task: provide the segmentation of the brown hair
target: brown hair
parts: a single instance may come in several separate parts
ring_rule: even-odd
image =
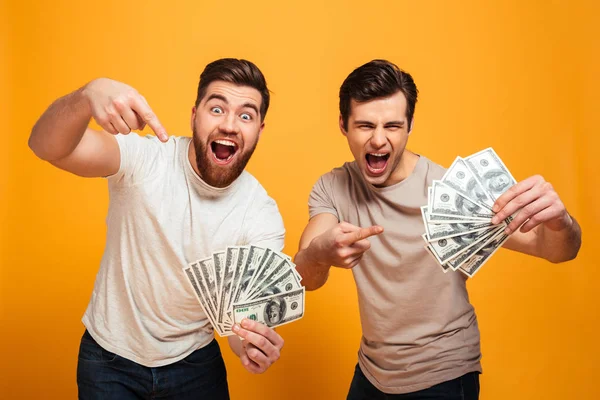
[[[366,102],[375,99],[389,96],[395,94],[399,91],[403,93],[407,101],[406,115],[409,129],[413,118],[418,94],[418,90],[411,75],[404,71],[394,64],[386,60],[373,60],[355,69],[345,80],[340,88],[339,96],[340,100],[339,105],[340,111],[343,121],[344,129],[347,129],[348,121],[351,111],[350,107],[352,98],[358,102]]]
[[[223,81],[243,86],[248,86],[254,88],[260,92],[262,99],[260,107],[260,112],[261,122],[265,117],[269,106],[270,98],[270,94],[264,76],[258,67],[250,61],[232,58],[223,58],[210,63],[205,68],[201,74],[197,94],[195,105],[197,107],[205,95],[208,85],[215,81]]]

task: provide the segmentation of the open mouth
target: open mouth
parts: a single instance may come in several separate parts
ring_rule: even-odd
[[[365,157],[366,159],[367,170],[373,175],[377,175],[382,174],[385,170],[387,166],[388,160],[390,156],[390,153],[367,153]]]
[[[229,163],[237,152],[238,148],[237,144],[232,141],[225,139],[219,139],[211,142],[211,149],[215,160],[218,164],[225,165]]]

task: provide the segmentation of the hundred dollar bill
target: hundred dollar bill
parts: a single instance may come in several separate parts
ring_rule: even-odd
[[[260,283],[258,287],[254,287],[248,292],[244,295],[244,299],[249,299],[254,292],[270,285],[279,275],[292,268],[291,264],[288,260],[284,260],[274,268],[271,272],[268,277],[267,277]]]
[[[218,303],[217,296],[217,283],[215,273],[213,266],[213,259],[214,258],[210,257],[205,259],[200,260],[195,263],[198,267],[204,280],[204,285],[208,292],[206,294],[212,306],[214,312],[214,316],[217,316]],[[191,268],[195,271],[193,264]]]
[[[506,241],[510,237],[501,229],[497,234],[497,235],[475,254],[458,269],[468,276],[472,278],[491,257]]]
[[[184,271],[190,283],[195,294],[197,299],[201,306],[203,311],[209,320],[213,327],[217,326],[210,311],[209,311],[207,305],[206,307],[207,302],[203,295],[203,294],[198,285],[198,283],[195,279],[191,267],[185,267]]]
[[[492,148],[488,148],[466,158],[465,162],[481,185],[488,193],[494,201],[512,186],[516,184],[516,180],[512,176],[509,171],[499,157]]]
[[[268,285],[264,285],[259,288],[252,294],[247,299],[255,299],[272,295],[284,292],[288,292],[302,287],[299,281],[293,271],[293,268],[291,268],[286,271],[278,276]]]
[[[445,239],[440,239],[436,241],[430,242],[430,247],[440,264],[444,264],[449,260],[457,256],[464,251],[473,246],[483,239],[491,232],[499,228],[497,226],[493,226],[484,230],[471,233],[459,236],[456,236]]]
[[[467,222],[459,222],[435,223],[428,221],[428,206],[422,206],[421,209],[422,216],[426,231],[426,240],[431,241],[460,235],[485,229],[488,227],[492,226],[491,222],[483,221],[479,221],[475,222],[471,221]]]
[[[441,181],[433,181],[433,189],[432,208],[428,211],[433,215],[451,216],[457,219],[464,217],[483,220],[490,221],[493,216],[493,212],[482,206],[474,203],[449,186],[444,185]]]
[[[462,223],[477,222],[481,222],[481,218],[474,218],[463,216],[458,217],[454,216],[438,215],[432,215],[429,211],[427,214],[427,221],[431,223]],[[431,210],[432,208],[431,202],[433,197],[433,188],[428,186],[428,210]]]
[[[243,296],[247,290],[251,279],[256,270],[265,251],[265,249],[257,246],[251,245],[247,256],[245,261],[243,265],[242,271],[239,277],[239,281],[236,290],[236,292],[233,297],[232,304],[240,302],[243,298]]]
[[[496,227],[496,229],[488,233],[489,234],[485,237],[475,245],[467,249],[461,253],[451,259],[447,261],[447,264],[455,271],[465,263],[472,256],[476,253],[491,241],[499,231],[504,230],[506,226],[506,223],[502,223]]]
[[[233,314],[232,309],[233,299],[237,291],[240,281],[240,277],[243,272],[243,267],[247,258],[249,252],[250,246],[242,246],[237,248],[238,252],[237,258],[235,260],[234,274],[232,279],[231,292],[228,299],[226,307],[226,314],[229,320],[233,321]]]
[[[235,264],[238,254],[239,248],[235,247],[227,247],[224,253],[225,255],[225,262],[223,270],[223,278],[222,287],[219,294],[219,306],[218,320],[220,323],[227,322],[232,322],[228,320],[226,312],[233,282],[233,277],[235,268]]]
[[[212,254],[213,260],[213,266],[215,274],[216,288],[216,292],[217,306],[220,307],[220,293],[222,288],[224,271],[225,261],[225,254],[224,250],[219,252],[216,252]]]
[[[190,267],[183,269],[192,286],[202,308],[212,325],[219,335],[223,336],[224,334],[222,326],[217,323],[216,315],[216,311],[213,306],[208,295],[208,290],[205,285],[204,278],[197,262],[190,264]]]
[[[299,319],[304,315],[304,287],[291,291],[267,297],[240,303],[233,304],[234,323],[241,323],[242,319],[247,318],[264,324],[270,327],[280,326]]]
[[[278,253],[274,251],[270,251],[269,253],[265,252],[265,255],[263,255],[260,268],[254,275],[251,281],[247,290],[248,293],[252,292],[256,288],[257,284],[261,283],[272,272],[285,258]]]
[[[482,205],[490,210],[493,208],[494,201],[481,185],[473,173],[461,157],[457,157],[441,179],[444,184],[452,188],[474,203]]]

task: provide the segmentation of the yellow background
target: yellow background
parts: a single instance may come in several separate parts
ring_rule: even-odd
[[[504,250],[498,253],[468,285],[479,318],[483,352],[482,399],[596,399],[597,395],[599,346],[598,267],[600,199],[597,150],[600,145],[598,123],[600,9],[596,1],[298,1],[128,1],[106,0],[101,2],[5,0],[0,4],[0,122],[3,128],[0,150],[0,399],[70,399],[76,397],[75,375],[79,340],[84,328],[79,321],[88,302],[104,245],[107,188],[101,179],[83,179],[64,173],[35,158],[26,143],[33,123],[52,101],[97,77],[106,76],[131,84],[146,97],[170,134],[189,135],[189,117],[200,72],[209,61],[227,56],[251,59],[264,71],[273,94],[266,128],[249,168],[279,204],[287,228],[286,253],[293,255],[307,218],[307,196],[318,176],[352,157],[337,128],[339,85],[352,69],[374,58],[387,58],[413,74],[420,91],[415,128],[408,147],[447,167],[458,154],[464,156],[493,145],[518,181],[538,172],[554,185],[566,205],[582,224],[584,244],[577,260],[559,266]],[[280,361],[264,375],[252,377],[224,347],[233,399],[344,399],[356,360],[360,329],[354,284],[350,272],[335,270],[325,288],[307,294],[306,318],[278,330],[287,341]]]

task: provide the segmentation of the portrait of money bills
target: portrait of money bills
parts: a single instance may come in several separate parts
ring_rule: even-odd
[[[509,217],[499,224],[493,225],[490,220],[495,214],[492,210],[495,201],[516,182],[500,158],[491,147],[465,158],[457,157],[444,175],[441,180],[432,182],[432,186],[428,188],[428,204],[420,208],[425,227],[423,238],[427,243],[425,247],[445,272],[458,270],[472,278],[490,258],[497,249],[501,247],[508,238],[504,231],[514,216]]]
[[[282,325],[300,319],[304,314],[304,287],[300,284],[301,278],[290,258],[285,254],[266,248],[251,245],[228,247],[222,251],[213,253],[212,256],[190,263],[184,271],[204,311],[219,336],[233,336],[232,328],[234,323],[240,323],[243,318],[255,320],[271,327]]]

